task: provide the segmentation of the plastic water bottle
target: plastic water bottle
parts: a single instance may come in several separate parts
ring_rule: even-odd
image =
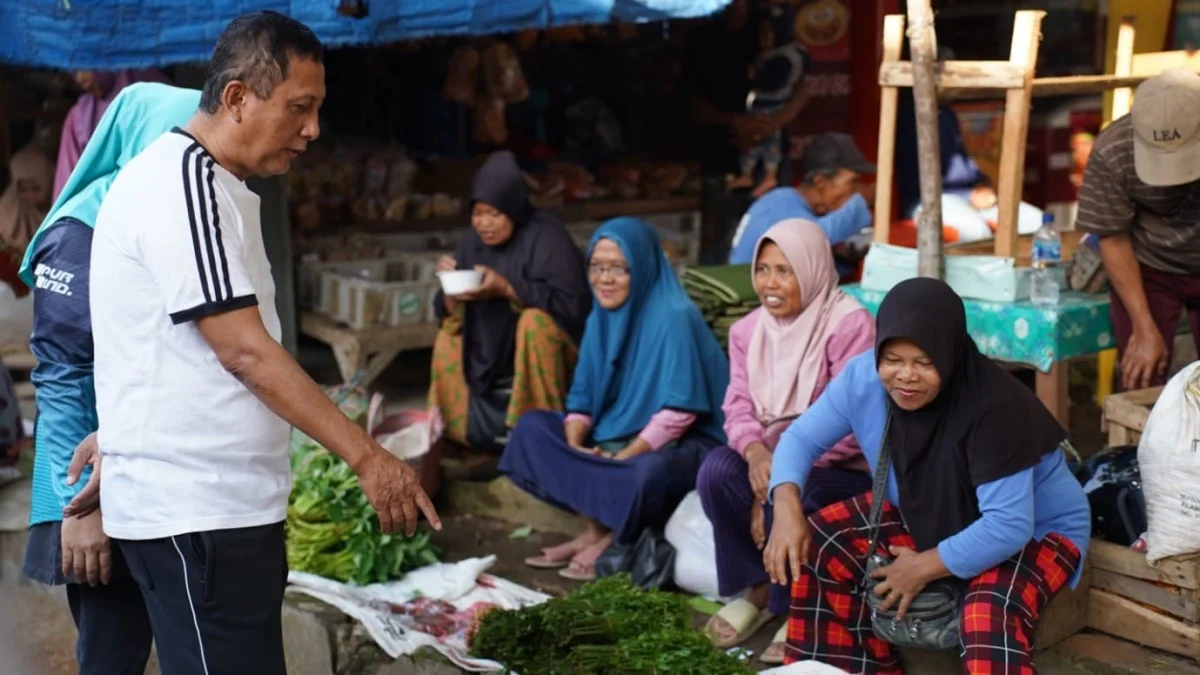
[[[1061,237],[1054,225],[1052,214],[1046,213],[1043,217],[1043,224],[1033,237],[1031,256],[1032,272],[1031,301],[1037,306],[1053,306],[1059,303],[1060,290],[1055,270],[1061,262]]]

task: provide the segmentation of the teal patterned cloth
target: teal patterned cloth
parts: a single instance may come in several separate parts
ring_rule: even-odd
[[[993,359],[1025,364],[1047,373],[1056,362],[1097,353],[1117,346],[1110,319],[1110,300],[1108,294],[1092,295],[1064,291],[1057,306],[1046,308],[1036,306],[1028,301],[1002,303],[964,299],[969,332],[983,353]],[[873,315],[887,293],[866,290],[855,284],[843,286],[843,290],[860,301]]]

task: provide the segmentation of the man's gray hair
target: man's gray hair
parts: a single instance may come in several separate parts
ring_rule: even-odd
[[[211,58],[201,96],[200,109],[212,115],[220,108],[222,92],[231,81],[243,81],[257,98],[265,100],[287,76],[291,58],[300,57],[322,62],[324,50],[320,41],[307,26],[284,15],[273,11],[259,11],[240,16],[233,20],[218,39]]]

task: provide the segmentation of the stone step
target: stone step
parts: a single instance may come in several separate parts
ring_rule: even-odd
[[[538,531],[572,535],[577,534],[580,520],[574,515],[538,500],[522,490],[504,476],[487,481],[444,480],[438,497],[439,509],[444,509],[448,515],[470,515],[501,520],[517,526],[530,525]]]

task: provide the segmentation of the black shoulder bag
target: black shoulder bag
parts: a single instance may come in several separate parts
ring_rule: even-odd
[[[914,599],[903,619],[897,619],[897,608],[880,609],[887,598],[877,596],[873,591],[880,581],[871,577],[872,572],[889,564],[892,560],[889,554],[878,552],[882,516],[890,465],[890,452],[887,436],[891,421],[890,413],[882,437],[878,464],[874,478],[872,506],[869,521],[869,539],[863,584],[864,599],[871,612],[872,629],[878,638],[893,645],[933,650],[957,649],[960,645],[960,625],[965,586],[958,578],[943,578],[930,583]]]

